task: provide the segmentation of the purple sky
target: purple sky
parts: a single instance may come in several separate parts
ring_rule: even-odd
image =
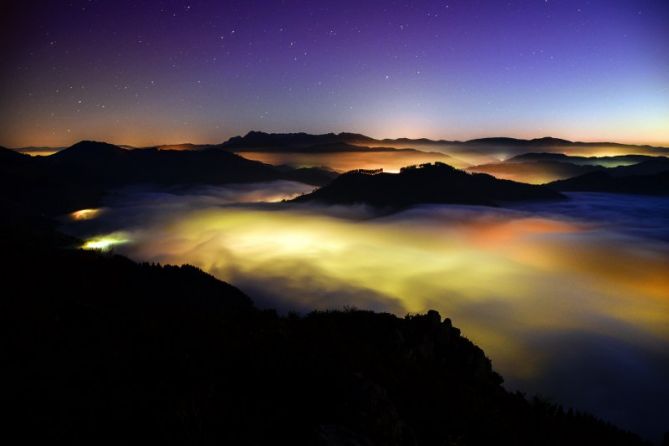
[[[570,0],[322,1],[132,1],[124,0],[22,1],[0,5],[3,70],[0,81],[0,144],[12,147],[32,145],[67,145],[84,138],[136,145],[185,142],[218,142],[249,130],[326,132],[355,131],[378,137],[421,137],[460,139],[498,135],[523,137],[554,136],[575,139],[669,144],[669,3],[665,0]]]

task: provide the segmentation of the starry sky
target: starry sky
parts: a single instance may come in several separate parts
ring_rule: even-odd
[[[586,141],[604,140],[669,145],[669,4],[666,0],[442,0],[438,1],[314,0],[137,1],[125,0],[29,1],[1,2],[0,144],[11,147],[68,145],[85,138],[139,146],[179,142],[215,143],[253,129],[277,132],[304,131],[316,133],[350,131],[377,137],[417,137],[465,139],[487,136],[539,137],[548,135]]]

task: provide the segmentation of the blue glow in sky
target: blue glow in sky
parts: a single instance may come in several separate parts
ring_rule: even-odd
[[[135,145],[186,142],[218,142],[249,130],[326,132],[353,131],[377,137],[418,137],[465,139],[486,136],[540,137],[548,135],[579,140],[608,140],[669,145],[669,3],[663,0],[369,1],[128,1],[79,0],[66,2],[28,1],[2,7],[3,68],[0,80],[0,144],[12,147],[32,145],[67,145],[85,138]]]

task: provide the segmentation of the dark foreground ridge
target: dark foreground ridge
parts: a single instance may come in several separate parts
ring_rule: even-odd
[[[435,311],[403,318],[364,311],[318,312],[303,316],[280,317],[273,311],[259,311],[241,291],[192,267],[138,264],[120,256],[62,248],[73,241],[36,229],[29,235],[31,246],[24,244],[20,235],[1,239],[3,284],[1,304],[4,361],[3,400],[12,416],[4,421],[27,444],[37,440],[51,444],[233,444],[238,445],[291,444],[342,445],[573,445],[577,444],[644,445],[639,438],[589,416],[505,391],[485,354]]]
[[[295,202],[318,202],[330,204],[365,204],[382,207],[402,207],[424,203],[446,203],[496,206],[504,202],[531,200],[547,200],[565,198],[561,194],[545,187],[498,179],[486,174],[467,173],[442,163],[436,163],[404,168],[397,174],[355,171],[341,175],[329,184],[309,194],[296,198]]]

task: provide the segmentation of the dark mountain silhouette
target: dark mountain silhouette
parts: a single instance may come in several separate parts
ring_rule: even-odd
[[[361,134],[349,133],[332,133],[317,135],[302,133],[275,134],[256,131],[251,131],[247,135],[233,137],[221,145],[230,148],[238,149],[245,148],[279,148],[306,147],[316,145],[342,143],[362,145],[374,145],[385,142],[398,142],[408,144],[440,144],[499,145],[539,146],[590,144],[574,142],[558,138],[546,137],[528,140],[506,137],[494,137],[474,139],[466,141],[442,140],[432,140],[425,138],[416,139],[404,138],[378,140]],[[595,144],[614,144],[612,143],[591,143]]]
[[[641,162],[636,164],[606,169],[563,180],[552,182],[548,186],[554,190],[567,191],[579,191],[625,193],[657,195],[664,195],[669,194],[669,158],[662,157],[647,158]]]
[[[331,183],[309,194],[296,198],[295,202],[308,202],[312,201],[333,204],[347,204],[362,203],[382,207],[403,207],[423,203],[445,203],[487,205],[495,206],[507,201],[561,199],[562,195],[544,187],[518,183],[506,180],[500,180],[486,174],[471,174],[441,163],[435,163],[403,168],[399,174],[380,173],[361,171],[354,171],[341,175]]]
[[[505,137],[490,137],[488,138],[482,138],[469,140],[465,143],[472,144],[481,144],[504,145],[538,146],[547,145],[553,146],[556,145],[571,145],[575,143],[567,140],[550,137],[545,137],[528,140]]]
[[[609,173],[616,177],[622,177],[636,175],[652,175],[664,172],[669,171],[669,158],[662,157],[648,159],[633,165],[615,167],[608,170]]]
[[[234,152],[242,153],[248,151],[307,153],[368,152],[416,151],[414,149],[406,148],[378,147],[380,146],[369,147],[344,141],[365,141],[355,139],[356,135],[350,134],[350,138],[333,134],[331,135],[283,134],[267,134],[259,132],[254,132],[266,137],[257,136],[233,137],[227,142],[218,145],[206,144],[172,144],[145,148],[154,148],[162,150],[201,150],[217,148],[222,148]]]
[[[469,140],[463,143],[468,145],[475,146],[487,145],[490,146],[503,146],[511,149],[515,148],[526,151],[535,147],[537,148],[536,152],[545,152],[547,148],[555,147],[561,150],[572,148],[590,148],[594,149],[602,147],[625,149],[636,152],[642,152],[651,156],[662,155],[669,155],[669,148],[644,145],[625,144],[612,142],[588,142],[572,141],[550,137],[545,137],[527,140],[523,139],[500,137],[494,137]]]
[[[272,134],[252,131],[243,137],[239,136],[231,138],[219,147],[239,153],[250,151],[287,153],[308,153],[313,154],[363,152],[418,152],[412,148],[385,147],[377,145],[378,141],[364,135],[348,133],[313,135],[304,133]],[[446,154],[432,152],[436,157],[449,158]],[[371,146],[365,144],[373,144]]]
[[[127,150],[113,145],[103,143],[84,141],[56,154],[39,160],[51,167],[59,168],[77,176],[86,176],[91,170],[97,179],[106,183],[123,185],[131,183],[182,184],[218,184],[286,179],[295,180],[302,177],[303,173],[297,173],[299,169],[282,168],[243,158],[227,151],[216,148],[196,151],[181,151],[150,149]],[[318,185],[333,178],[334,173],[317,169],[308,169],[313,174],[319,171],[322,175],[311,184]]]
[[[337,134],[333,133],[315,135],[304,133],[268,133],[256,131],[252,131],[243,136],[232,137],[221,145],[224,148],[237,150],[244,149],[258,149],[256,148],[268,149],[277,148],[293,150],[313,146],[335,144],[351,144],[367,142],[374,142],[373,139],[363,135],[350,133],[341,133]]]
[[[5,202],[13,202],[17,206],[30,205],[39,211],[50,214],[66,212],[99,205],[101,198],[112,189],[137,184],[150,184],[164,186],[209,184],[214,185],[279,180],[291,180],[318,186],[331,181],[337,174],[327,170],[315,168],[296,169],[266,164],[246,159],[219,148],[195,151],[178,151],[150,149],[127,150],[111,144],[88,141],[83,141],[53,155],[44,157],[29,157],[14,153],[0,152],[0,194]]]
[[[12,161],[16,161],[30,158],[26,155],[25,155],[14,150],[9,149],[0,146],[0,162]]]
[[[467,168],[468,171],[475,172],[488,173],[497,177],[535,183],[544,183],[576,177],[593,172],[607,170],[612,176],[641,175],[658,173],[669,169],[669,158],[659,156],[629,155],[598,157],[575,156],[558,153],[535,152],[515,156],[503,162],[478,165]]]
[[[329,146],[329,151],[368,151],[396,149],[414,149],[422,151],[433,151],[449,154],[463,155],[468,153],[491,154],[505,153],[512,156],[532,152],[585,152],[602,149],[653,156],[669,155],[669,148],[644,145],[637,145],[606,142],[577,142],[551,137],[546,137],[527,140],[507,137],[494,137],[473,139],[467,141],[400,138],[394,139],[377,139],[361,134],[344,132],[314,135],[306,133],[267,133],[259,131],[252,131],[243,136],[235,136],[220,144],[168,144],[155,147],[160,149],[191,150],[205,150],[213,148],[223,148],[235,152],[251,151],[272,152],[323,152],[324,148]],[[57,148],[40,148],[36,151],[27,148],[17,150],[32,153],[46,152],[60,150]]]
[[[546,183],[556,179],[565,179],[604,169],[605,167],[589,165],[580,165],[562,161],[542,160],[528,161],[505,162],[473,166],[466,169],[467,171],[481,173],[486,173],[499,178],[514,179],[519,181],[528,182],[539,184]]]
[[[118,160],[123,160],[128,153],[128,151],[117,146],[103,142],[87,141],[81,141],[72,146],[52,155],[48,160],[55,163],[57,162],[62,164],[69,163],[77,164],[94,163],[94,167],[99,167],[108,162],[115,162]]]
[[[642,445],[641,439],[585,414],[567,410],[543,400],[507,392],[483,351],[461,335],[460,331],[434,311],[403,318],[363,311],[328,312],[280,317],[275,312],[256,310],[247,295],[193,267],[138,264],[119,256],[65,248],[73,241],[48,235],[47,227],[32,233],[8,234],[4,221],[0,223],[0,266],[3,272],[3,292],[0,299],[3,357],[2,395],[5,406],[5,438],[20,438],[24,443],[113,444],[145,442],[163,444],[276,444],[423,445],[446,444],[471,445],[570,445],[579,444]]]
[[[356,152],[415,152],[416,150],[407,148],[401,149],[385,147],[370,147],[355,145],[348,143],[342,143],[337,142],[333,143],[319,144],[302,147],[296,146],[292,150],[297,153],[301,152],[310,153]],[[441,156],[446,157],[446,155],[440,154]]]
[[[669,194],[669,169],[660,173],[645,175],[626,175],[616,174],[606,171],[595,172],[564,180],[556,181],[547,185],[550,188],[557,191],[570,191],[623,193],[657,195],[665,195]]]
[[[247,159],[218,148],[195,151],[166,151],[154,149],[126,150],[111,145],[85,142],[45,159],[65,168],[82,168],[78,171],[93,167],[96,177],[114,183],[199,184],[221,184],[276,180],[281,179],[298,181],[314,185],[321,185],[335,177],[336,173],[318,168],[302,168],[296,169],[285,166],[275,166]],[[92,156],[86,152],[90,148],[96,154]]]
[[[432,140],[425,138],[416,139],[404,138],[379,140],[364,135],[352,133],[332,133],[317,135],[302,133],[275,134],[253,131],[244,136],[234,136],[220,146],[236,152],[249,150],[254,151],[283,152],[310,151],[309,147],[316,146],[342,144],[339,149],[344,149],[348,145],[359,146],[366,150],[377,148],[404,148],[424,150],[434,150],[447,152],[452,150],[456,153],[476,152],[489,153],[503,151],[512,154],[521,154],[532,150],[540,152],[552,151],[559,152],[570,148],[579,149],[595,149],[603,147],[629,151],[651,155],[669,155],[669,148],[601,142],[576,142],[550,137],[539,138],[528,140],[504,137],[479,138],[466,141]]]
[[[634,164],[649,160],[655,159],[657,157],[645,155],[633,155],[603,156],[599,157],[593,156],[589,157],[569,155],[557,153],[533,152],[515,156],[505,161],[506,162],[549,161],[563,162],[580,165],[595,165],[606,166],[614,164]]]

